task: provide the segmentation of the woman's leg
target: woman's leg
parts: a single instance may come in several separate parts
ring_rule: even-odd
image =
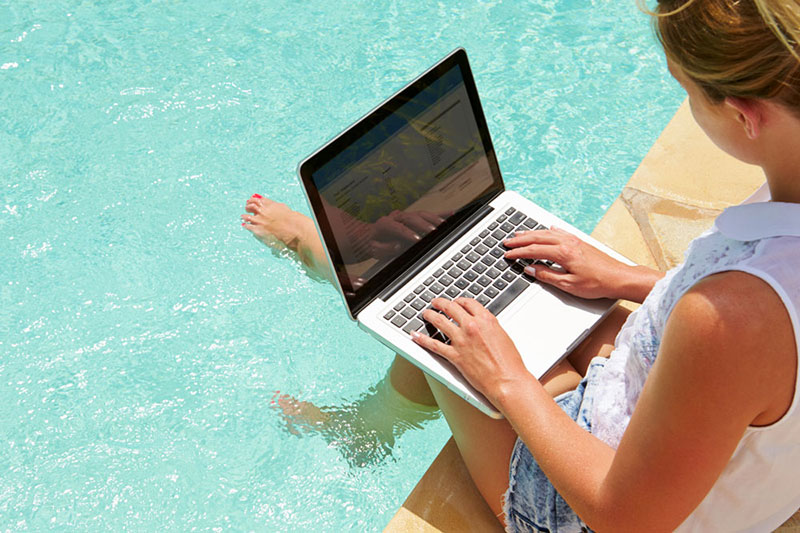
[[[503,497],[508,487],[509,466],[511,455],[518,436],[507,421],[491,419],[460,398],[434,379],[428,377],[429,386],[447,421],[463,459],[477,488],[498,518],[502,521]],[[593,333],[564,360],[539,381],[553,397],[575,388],[582,378],[592,358],[599,355],[608,356],[619,329],[629,312],[618,308],[597,327]],[[576,368],[572,363],[573,359],[580,366]]]
[[[261,242],[272,248],[289,249],[295,252],[302,263],[314,274],[332,281],[333,275],[327,261],[322,243],[312,220],[306,216],[290,209],[285,205],[254,194],[246,203],[245,209],[248,213],[242,216],[243,226]],[[411,402],[429,406],[436,404],[423,372],[396,354],[389,370],[389,378],[394,389]]]

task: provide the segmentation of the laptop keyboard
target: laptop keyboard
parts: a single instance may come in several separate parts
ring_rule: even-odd
[[[539,262],[552,266],[551,261],[508,260],[503,257],[506,249],[502,243],[516,232],[543,229],[547,227],[512,207],[496,218],[456,254],[442,264],[434,273],[385,313],[383,317],[387,322],[409,334],[413,331],[420,331],[444,342],[450,341],[431,324],[422,318],[422,313],[431,307],[431,301],[437,297],[452,299],[462,297],[473,298],[486,307],[492,314],[497,315],[528,287],[534,280],[523,271],[530,263]]]

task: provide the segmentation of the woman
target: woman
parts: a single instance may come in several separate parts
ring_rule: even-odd
[[[712,230],[692,242],[684,264],[662,277],[647,269],[625,267],[560,230],[527,232],[507,241],[509,258],[551,259],[567,269],[565,273],[534,265],[536,278],[579,296],[644,300],[643,305],[624,322],[612,349],[610,332],[564,362],[558,370],[539,382],[525,370],[515,347],[492,315],[472,299],[434,300],[432,304],[456,322],[430,310],[425,317],[452,339],[449,346],[419,334],[416,342],[450,360],[507,418],[491,421],[431,379],[428,386],[447,419],[471,476],[488,503],[510,530],[597,531],[768,531],[778,526],[800,506],[800,410],[797,406],[800,283],[800,0],[660,0],[655,11],[657,31],[671,72],[686,90],[697,123],[718,146],[740,160],[763,167],[767,183],[750,204],[727,209]],[[259,225],[265,214],[257,208],[247,223]]]

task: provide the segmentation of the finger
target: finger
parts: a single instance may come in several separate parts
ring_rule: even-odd
[[[457,357],[457,351],[452,346],[448,345],[421,333],[415,331],[411,333],[412,340],[421,346],[452,361],[453,358]]]
[[[449,317],[455,320],[459,324],[463,324],[469,316],[465,309],[456,302],[442,298],[435,298],[432,302],[433,307],[442,311]]]
[[[253,223],[253,218],[255,218],[251,215],[244,214],[239,217],[244,221],[244,222],[249,224]]]
[[[450,338],[458,332],[458,325],[454,323],[444,315],[428,308],[423,314],[423,318],[434,326],[445,335]]]
[[[379,238],[384,237],[385,235],[398,237],[409,242],[416,242],[422,239],[421,237],[411,229],[395,220],[387,220],[382,224],[377,236]]]
[[[563,250],[559,245],[530,245],[509,250],[503,255],[507,259],[527,259],[548,260],[560,263],[564,263]]]
[[[377,258],[389,258],[397,256],[401,249],[401,244],[397,242],[388,242],[370,241],[370,248],[373,256]]]
[[[473,316],[479,316],[484,313],[488,312],[483,305],[480,304],[477,300],[470,298],[459,298],[455,301],[458,303],[469,313]]]
[[[425,211],[420,211],[419,214],[429,222],[435,226],[437,226],[444,222],[444,218],[441,216],[431,212]]]
[[[435,227],[419,213],[408,213],[399,218],[400,222],[414,231],[425,234],[435,230]]]
[[[559,272],[541,264],[534,264],[525,268],[525,272],[542,282],[568,292],[574,284],[576,277],[568,272]]]
[[[559,238],[548,230],[532,230],[530,231],[518,232],[514,234],[514,236],[503,241],[503,244],[507,247],[511,248],[534,244],[555,244],[559,242]]]

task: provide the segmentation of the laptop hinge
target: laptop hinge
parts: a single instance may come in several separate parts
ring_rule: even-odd
[[[437,244],[402,274],[392,283],[385,288],[376,296],[384,301],[390,298],[415,275],[429,264],[431,259],[441,254],[458,239],[470,230],[489,213],[495,209],[487,204],[467,219],[454,231]]]

